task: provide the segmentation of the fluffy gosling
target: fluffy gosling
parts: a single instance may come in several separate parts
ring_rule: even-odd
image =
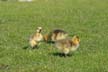
[[[70,51],[74,52],[75,51],[78,49],[80,42],[80,40],[78,36],[75,36],[71,39],[65,39],[56,41],[55,44],[56,48],[58,48],[63,55],[66,56],[68,55]]]
[[[38,27],[36,31],[29,39],[29,43],[32,48],[34,48],[38,46],[41,40],[42,42],[43,39],[43,35],[41,34],[42,28],[43,27]]]
[[[60,40],[64,39],[68,36],[67,32],[63,31],[65,30],[58,29],[56,29],[54,30],[48,34],[44,36],[44,40],[47,42],[51,41],[54,42],[58,40]]]

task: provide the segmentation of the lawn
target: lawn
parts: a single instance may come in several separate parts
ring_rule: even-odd
[[[36,0],[33,2],[19,2],[12,0],[8,0],[10,1],[0,1],[0,72],[108,72],[108,43],[107,45],[108,39],[108,1],[106,0]],[[43,32],[41,33],[45,34],[49,32],[53,29],[59,28],[64,30],[69,33],[69,37],[72,37],[73,35],[77,35],[80,37],[81,41],[79,49],[71,56],[67,57],[61,57],[55,54],[59,52],[58,51],[52,44],[48,44],[44,42],[42,42],[38,49],[31,49],[28,45],[28,40],[30,35],[35,31],[38,26],[42,26],[43,28]],[[24,48],[29,47],[26,49]]]

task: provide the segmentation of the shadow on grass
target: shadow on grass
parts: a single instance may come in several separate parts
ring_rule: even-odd
[[[21,49],[28,49],[29,47],[30,46],[25,46]]]
[[[32,48],[29,46],[25,46],[21,49],[27,50],[25,49],[39,49],[39,46],[36,46]]]
[[[57,53],[50,53],[54,56],[65,57],[71,57],[72,55],[73,54],[69,54],[65,55],[66,54],[55,52]]]
[[[54,44],[56,42],[50,41],[45,42],[49,44]]]

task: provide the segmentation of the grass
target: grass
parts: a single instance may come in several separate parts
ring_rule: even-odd
[[[33,2],[30,3],[13,1],[9,0],[11,1],[0,1],[0,72],[108,72],[108,44],[107,45],[108,37],[108,9],[108,1],[106,0],[47,0],[37,0]],[[55,47],[49,44],[42,42],[39,48],[40,49],[35,49],[33,50],[29,48],[28,49],[24,49],[24,47],[28,46],[28,41],[27,41],[29,37],[35,30],[38,26],[42,26],[44,30],[43,29],[43,34],[47,33],[53,29],[57,28],[61,28],[68,32],[70,37],[74,35],[78,35],[79,36],[81,40],[81,44],[78,51],[77,51],[71,56],[65,58],[54,54],[58,52]]]

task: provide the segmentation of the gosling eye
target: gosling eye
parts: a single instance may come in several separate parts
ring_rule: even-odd
[[[80,39],[77,40],[80,42]]]

